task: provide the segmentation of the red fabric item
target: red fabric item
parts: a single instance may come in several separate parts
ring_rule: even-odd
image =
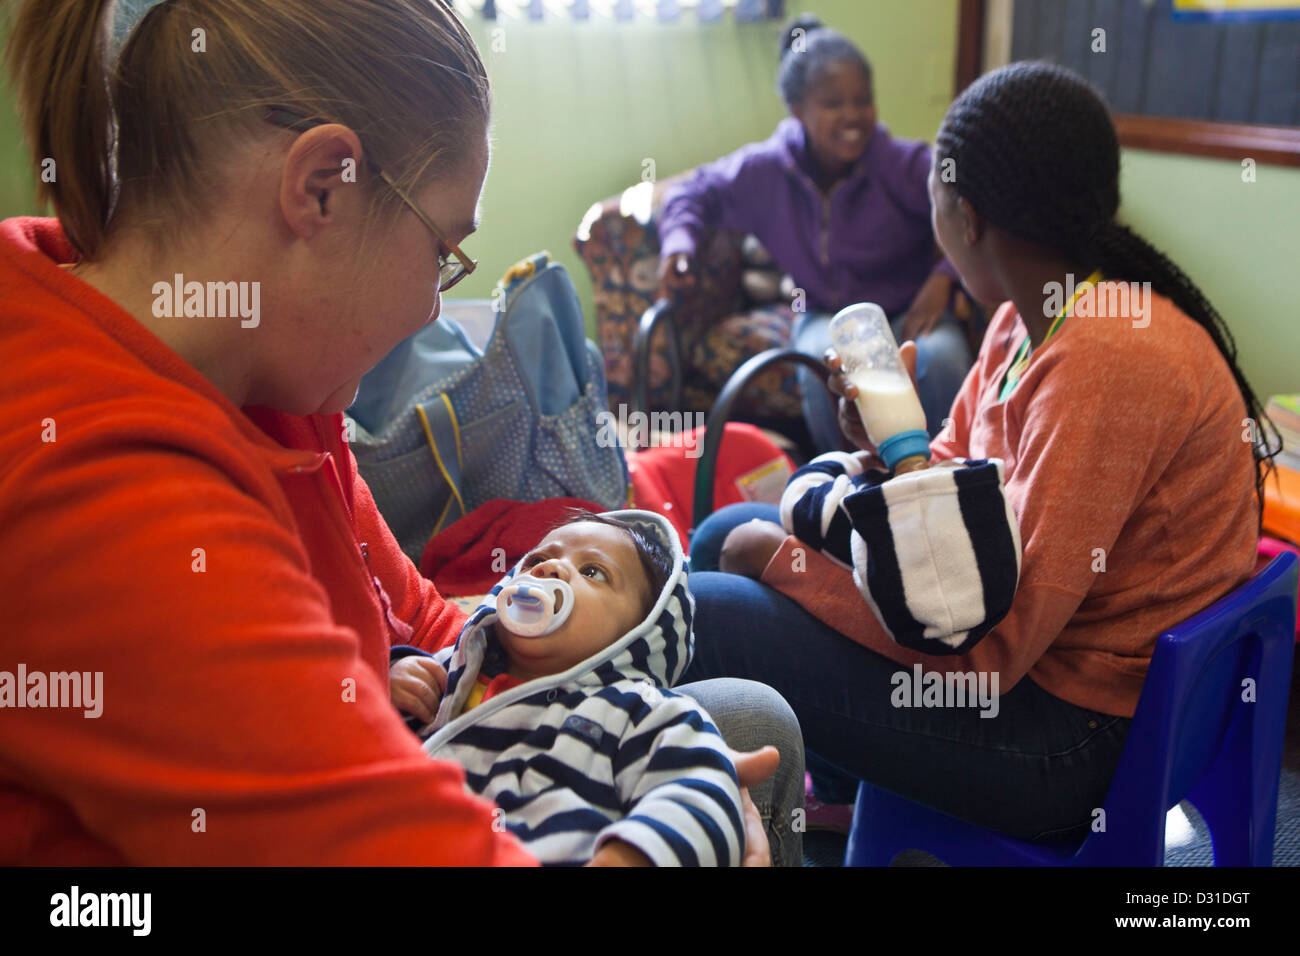
[[[703,449],[705,428],[696,428],[673,444],[629,453],[627,457],[632,493],[632,506],[661,514],[672,523],[687,554],[693,513],[694,486],[698,457],[690,457]],[[720,445],[715,473],[713,510],[735,503],[758,500],[777,505],[788,478],[795,470],[791,459],[757,427],[743,423],[727,423]],[[762,472],[768,476],[757,484],[748,483],[749,493],[742,479]]]
[[[300,417],[236,407],[204,377],[116,304],[58,266],[76,256],[56,221],[26,218],[0,222],[0,457],[6,469],[0,488],[0,672],[101,674],[98,716],[75,707],[18,708],[0,694],[0,865],[348,865],[525,864],[534,862],[511,835],[494,831],[492,803],[468,794],[460,767],[426,757],[388,699],[388,650],[401,631],[389,618],[411,628],[410,643],[430,650],[454,640],[465,617],[420,576],[386,528],[342,438],[341,415]]]
[[[479,676],[478,681],[485,685],[484,695],[481,699],[480,703],[484,702],[501,693],[522,685],[525,681],[514,678],[507,674],[503,673],[489,679],[483,675]]]
[[[520,502],[503,499],[493,499],[476,508],[430,540],[421,557],[420,570],[425,577],[431,579],[440,593],[451,596],[479,595],[487,593],[515,563],[534,547],[551,530],[566,518],[569,509],[578,508],[599,513],[607,510],[599,504],[575,498],[555,498],[536,502]]]

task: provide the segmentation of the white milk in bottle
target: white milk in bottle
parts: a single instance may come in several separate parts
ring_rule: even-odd
[[[898,472],[926,466],[929,456],[929,439],[924,412],[883,310],[873,303],[860,303],[841,310],[831,322],[831,338],[847,380],[858,389],[857,405],[868,436],[888,468]]]
[[[859,391],[856,402],[869,438],[878,447],[887,439],[899,433],[918,429],[925,430],[925,415],[910,379],[905,371],[901,377],[893,372],[860,368],[846,377]]]

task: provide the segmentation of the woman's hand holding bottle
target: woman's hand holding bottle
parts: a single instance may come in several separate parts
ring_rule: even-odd
[[[841,431],[851,442],[871,457],[864,464],[868,467],[885,468],[884,464],[878,457],[877,449],[868,436],[857,405],[859,391],[842,372],[841,359],[832,347],[825,352],[824,360],[833,372],[827,382],[831,392],[838,397],[838,414]],[[916,344],[909,340],[899,346],[899,354],[915,386],[916,380]]]

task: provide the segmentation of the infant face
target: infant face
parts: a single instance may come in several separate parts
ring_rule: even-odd
[[[496,634],[510,661],[509,673],[514,677],[527,680],[564,671],[606,647],[641,622],[651,601],[650,583],[632,538],[622,529],[593,522],[580,522],[561,526],[546,536],[524,559],[519,570],[540,578],[557,578],[566,582],[573,590],[574,605],[565,623],[552,633],[537,637],[522,637],[509,632],[502,621],[496,623]]]

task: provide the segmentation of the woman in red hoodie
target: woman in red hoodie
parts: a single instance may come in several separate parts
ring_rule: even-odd
[[[452,641],[464,619],[404,557],[379,515],[345,443],[342,418],[363,373],[398,342],[438,316],[440,295],[475,267],[459,246],[472,231],[488,158],[488,83],[472,39],[445,5],[419,0],[359,4],[348,0],[172,0],[151,6],[117,53],[109,48],[111,0],[43,0],[22,4],[12,22],[10,65],[33,152],[58,220],[12,219],[0,224],[0,355],[7,373],[0,399],[0,588],[7,617],[0,653],[0,862],[38,864],[531,863],[517,842],[493,828],[493,806],[466,794],[460,768],[427,759],[388,702],[388,649],[395,642],[433,648]],[[705,702],[717,711],[752,703],[780,724],[779,699],[733,686]],[[770,771],[774,751],[738,765],[751,784]],[[750,820],[751,850],[762,859],[767,843]],[[627,860],[618,844],[600,862]]]

